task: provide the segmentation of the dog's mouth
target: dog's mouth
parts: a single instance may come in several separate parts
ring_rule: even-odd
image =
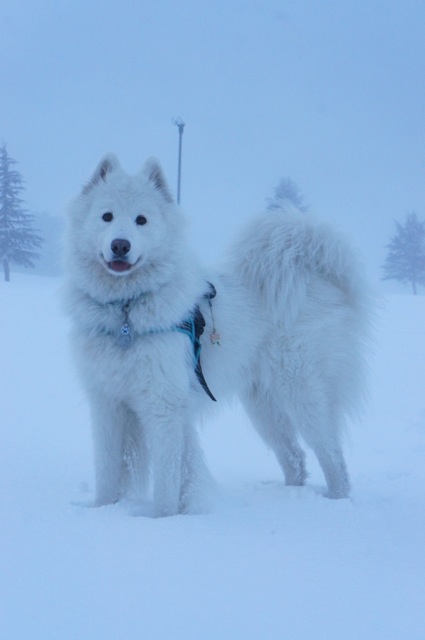
[[[101,261],[106,269],[110,272],[112,272],[118,275],[121,274],[125,274],[131,271],[139,262],[140,258],[134,263],[132,263],[125,259],[119,258],[109,261],[104,258],[103,254],[100,255]]]
[[[118,259],[106,263],[109,269],[113,271],[118,273],[122,273],[128,271],[132,268],[133,264],[132,266],[128,261]]]

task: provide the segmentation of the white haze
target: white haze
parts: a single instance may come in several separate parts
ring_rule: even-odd
[[[1,556],[0,561],[0,632],[2,640],[112,640],[137,637],[146,640],[370,640],[424,640],[425,503],[424,296],[387,296],[378,313],[368,408],[360,424],[352,424],[346,448],[353,487],[353,501],[329,501],[322,498],[323,476],[311,455],[307,488],[286,488],[273,456],[256,438],[237,405],[204,426],[203,439],[207,458],[223,489],[223,500],[212,515],[154,520],[134,517],[121,505],[86,511],[70,504],[94,489],[88,406],[76,381],[67,344],[68,325],[58,309],[60,280],[12,273],[12,283],[0,283],[2,445],[0,451]],[[345,231],[364,256],[373,283],[378,286],[385,245],[393,230],[393,222],[413,209],[424,218],[425,4],[420,0],[252,0],[223,2],[116,0],[0,0],[0,142],[5,141],[27,183],[25,198],[29,209],[63,217],[65,207],[106,150],[116,151],[126,169],[136,172],[146,156],[158,156],[175,190],[178,136],[172,118],[184,117],[182,204],[193,224],[192,236],[200,252],[215,257],[241,219],[261,209],[282,175],[297,182],[311,210]]]
[[[2,94],[0,105],[0,139],[5,140],[27,182],[26,200],[31,209],[61,216],[70,196],[75,194],[105,151],[115,151],[128,171],[136,171],[147,156],[158,156],[175,190],[178,134],[172,118],[184,117],[182,203],[192,221],[193,236],[198,245],[214,257],[240,219],[260,210],[282,176],[291,176],[299,186],[311,210],[331,220],[351,236],[366,260],[373,280],[378,283],[385,245],[393,231],[393,222],[413,209],[423,216],[425,198],[424,91],[425,57],[425,4],[420,0],[401,3],[397,0],[296,0],[218,0],[212,3],[126,0],[60,1],[1,0],[0,13],[0,71]]]

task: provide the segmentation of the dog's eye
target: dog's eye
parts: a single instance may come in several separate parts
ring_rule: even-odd
[[[106,222],[108,222],[112,221],[113,217],[113,214],[110,212],[106,212],[102,215],[102,219]]]
[[[143,225],[147,223],[147,220],[145,216],[141,215],[138,215],[136,219],[136,224],[139,225]]]

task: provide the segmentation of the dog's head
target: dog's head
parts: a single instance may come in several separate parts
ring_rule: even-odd
[[[71,254],[67,259],[83,261],[85,270],[90,263],[96,262],[112,278],[132,278],[133,273],[142,270],[147,279],[158,264],[165,266],[169,260],[179,235],[182,219],[170,193],[161,168],[155,160],[151,159],[147,161],[140,172],[134,176],[130,176],[125,173],[114,155],[108,154],[100,162],[93,176],[71,208],[72,243]]]

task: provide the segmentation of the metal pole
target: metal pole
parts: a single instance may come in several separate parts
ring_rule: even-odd
[[[177,192],[177,203],[180,204],[181,194],[181,173],[182,151],[182,141],[183,131],[185,126],[185,122],[180,118],[179,118],[174,121],[174,124],[178,127],[179,135],[178,158],[178,169]]]

